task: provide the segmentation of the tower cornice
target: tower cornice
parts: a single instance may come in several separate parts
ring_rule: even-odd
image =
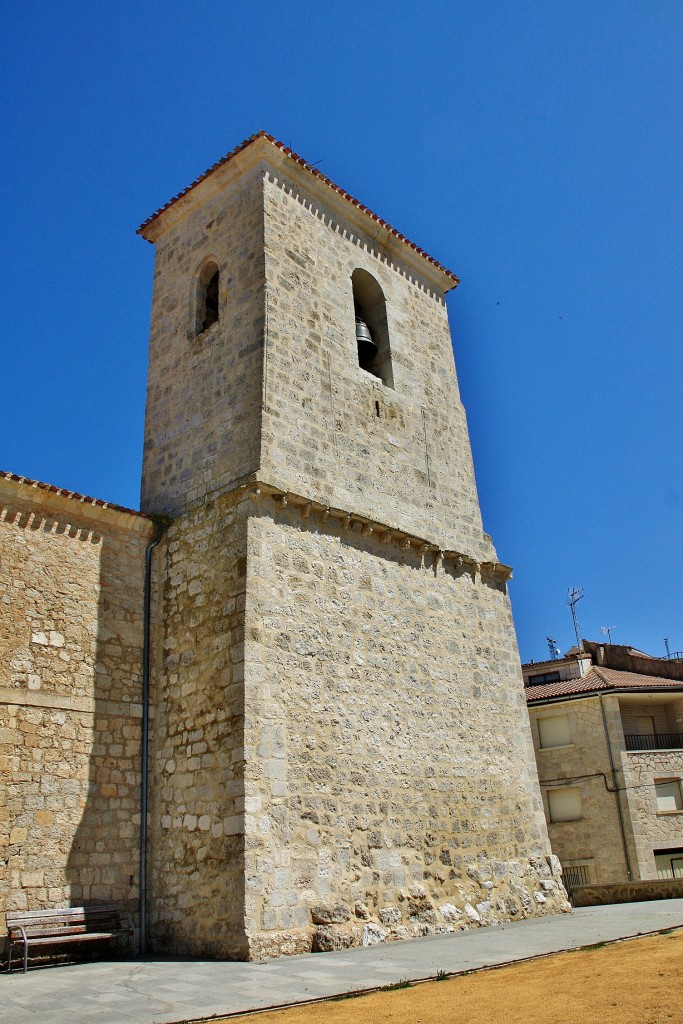
[[[306,190],[364,232],[376,243],[419,269],[442,293],[451,290],[460,282],[458,277],[382,218],[280,141],[262,131],[247,139],[205,171],[194,181],[156,211],[137,229],[137,233],[151,243],[155,242],[190,211],[220,191],[231,181],[241,176],[263,159],[273,168],[301,182]]]
[[[335,504],[314,499],[274,485],[254,476],[223,496],[229,502],[252,501],[258,503],[269,500],[281,511],[292,508],[306,520],[316,521],[324,529],[333,526],[364,537],[373,536],[382,543],[421,556],[425,566],[445,569],[457,575],[469,574],[473,582],[491,583],[504,587],[513,575],[513,568],[495,559],[495,553],[487,560],[473,554],[452,549],[437,541]]]

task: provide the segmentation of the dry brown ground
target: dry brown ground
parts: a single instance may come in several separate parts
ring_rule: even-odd
[[[376,1024],[505,1024],[674,1024],[683,1024],[683,929],[670,933],[549,956],[537,960],[418,985],[414,987],[238,1018],[253,1024]]]

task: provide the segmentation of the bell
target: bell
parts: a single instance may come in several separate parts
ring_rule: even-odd
[[[371,362],[377,354],[378,348],[374,342],[370,331],[366,323],[361,318],[357,317],[355,326],[359,360],[361,364]]]

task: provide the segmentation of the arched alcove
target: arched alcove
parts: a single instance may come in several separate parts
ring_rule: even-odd
[[[213,260],[207,260],[201,268],[197,278],[196,289],[195,314],[195,335],[201,334],[219,320],[219,286],[220,276],[218,267]]]
[[[388,387],[394,388],[392,364],[385,297],[381,287],[372,275],[360,268],[356,268],[351,276],[356,327],[356,340],[359,366],[381,380]]]

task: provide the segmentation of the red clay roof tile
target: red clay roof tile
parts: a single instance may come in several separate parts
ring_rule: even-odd
[[[186,187],[144,221],[137,230],[137,234],[142,234],[145,228],[155,221],[158,217],[207,178],[216,170],[227,163],[259,138],[263,138],[275,146],[288,157],[301,166],[378,223],[398,239],[412,249],[453,281],[453,288],[460,282],[456,274],[449,270],[388,223],[314,167],[308,164],[307,161],[271,135],[264,131],[259,131],[244,141],[210,167]]]
[[[591,692],[628,689],[683,690],[683,683],[669,678],[617,670],[603,667],[593,666],[584,676],[541,685],[524,687],[528,705],[555,697],[578,696]]]

